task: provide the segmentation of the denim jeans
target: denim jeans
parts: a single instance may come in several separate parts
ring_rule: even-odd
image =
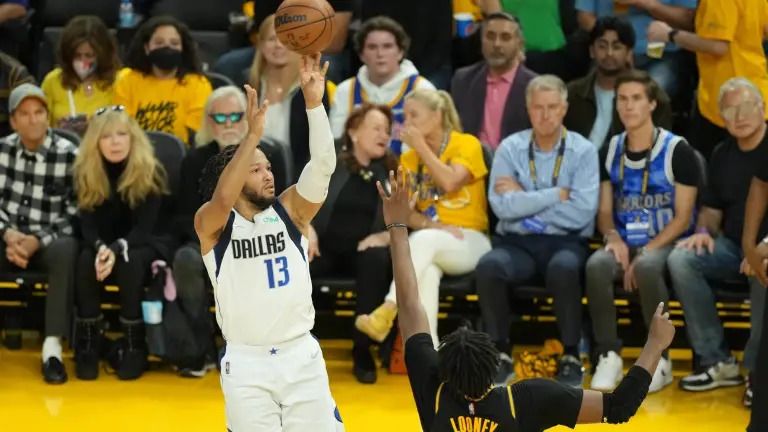
[[[686,328],[690,342],[695,353],[701,357],[701,365],[706,367],[728,359],[731,355],[724,334],[724,330],[717,313],[715,294],[708,281],[720,281],[738,279],[742,255],[741,248],[730,239],[722,236],[715,239],[714,253],[706,251],[701,255],[697,255],[695,251],[676,249],[667,260],[673,283],[673,287],[682,305],[686,322]],[[766,289],[754,278],[750,278],[751,322],[751,333],[744,352],[744,366],[750,370],[754,369],[760,340],[761,328]]]

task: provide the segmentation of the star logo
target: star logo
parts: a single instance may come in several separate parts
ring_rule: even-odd
[[[276,355],[278,351],[279,350],[273,347],[270,351],[269,351],[271,355]]]

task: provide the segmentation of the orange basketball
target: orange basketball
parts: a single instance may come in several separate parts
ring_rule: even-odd
[[[275,29],[277,36],[282,43],[291,50],[301,54],[310,54],[325,50],[331,42],[333,35],[333,24],[334,10],[326,0],[284,0],[275,13]]]

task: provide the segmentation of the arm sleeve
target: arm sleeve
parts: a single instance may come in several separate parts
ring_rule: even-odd
[[[760,169],[756,171],[754,176],[758,179],[764,182],[768,182],[768,169]],[[762,160],[761,164],[758,166],[768,167],[768,148],[760,152],[760,156]]]
[[[66,206],[63,214],[53,221],[50,226],[33,234],[37,237],[43,246],[48,246],[60,236],[69,236],[73,235],[72,219],[74,218],[77,212],[77,206],[74,191],[71,187],[67,192],[66,198]],[[74,152],[71,157],[69,172],[71,172],[71,167],[74,161]],[[69,175],[66,182],[72,185],[72,179]]]
[[[81,208],[79,215],[81,226],[81,234],[86,246],[95,246],[97,242],[101,241],[98,232],[98,226],[94,210],[82,210]]]
[[[686,143],[682,142],[676,146],[673,154],[672,167],[675,183],[679,183],[688,186],[698,187],[700,183],[700,172],[697,159],[693,149]]]
[[[564,202],[559,202],[542,213],[541,218],[547,223],[565,230],[574,231],[583,229],[594,220],[597,210],[599,198],[599,168],[597,150],[589,143],[588,151],[581,154],[572,182],[568,187],[570,188],[570,198]]]
[[[552,380],[540,379],[529,379],[513,385],[512,390],[517,418],[521,432],[536,431],[542,431],[558,425],[566,426],[573,429],[576,425],[582,402],[583,390],[569,387]]]
[[[501,219],[519,219],[534,215],[559,202],[559,188],[551,188],[534,191],[507,192],[503,194],[496,193],[494,186],[497,179],[503,176],[510,177],[517,179],[511,153],[507,148],[500,147],[501,151],[498,151],[494,159],[489,182],[488,199],[495,214]]]
[[[482,144],[473,136],[467,135],[470,139],[470,140],[459,143],[459,150],[456,156],[452,157],[449,162],[452,164],[457,164],[465,167],[469,172],[472,177],[472,180],[483,179],[488,173],[488,168],[484,162],[483,155]]]
[[[133,226],[131,230],[128,234],[125,239],[128,242],[129,248],[134,248],[139,246],[143,246],[148,244],[157,221],[162,200],[161,196],[155,195],[147,197],[133,212]]]
[[[439,386],[438,367],[438,355],[434,348],[431,336],[425,332],[411,336],[405,343],[405,361],[411,387],[423,430],[431,430],[431,425],[434,418],[437,390]]]
[[[331,176],[335,170],[336,160],[335,145],[328,118],[324,107],[321,105],[312,109],[307,110],[307,114],[309,126],[309,143],[310,159],[302,171],[296,186],[296,190],[303,198],[312,203],[322,203],[326,197]]]

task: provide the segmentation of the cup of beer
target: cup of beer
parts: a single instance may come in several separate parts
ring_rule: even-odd
[[[647,51],[646,53],[649,58],[659,59],[663,57],[664,52],[666,43],[662,42],[648,42],[647,47]]]
[[[618,15],[628,14],[630,6],[622,1],[623,0],[614,0],[614,13]]]

